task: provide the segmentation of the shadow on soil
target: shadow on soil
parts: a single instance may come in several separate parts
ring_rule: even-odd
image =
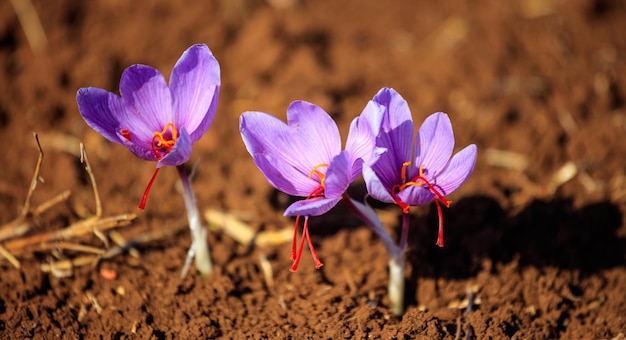
[[[406,263],[413,268],[406,287],[415,287],[419,278],[427,277],[453,279],[463,279],[475,276],[482,270],[483,259],[490,259],[494,264],[518,261],[520,266],[553,267],[580,271],[582,275],[590,275],[600,270],[626,264],[626,240],[616,234],[622,223],[622,214],[617,206],[609,202],[594,203],[576,209],[570,199],[534,200],[519,212],[512,214],[504,210],[495,199],[487,196],[470,196],[454,202],[449,209],[443,209],[445,232],[445,248],[440,248],[435,245],[438,221],[437,210],[433,202],[422,219],[412,215]],[[338,223],[342,229],[362,228],[364,224],[340,204],[327,214],[310,219],[310,230],[312,234],[327,237],[336,234]],[[290,197],[281,204],[275,204],[276,209],[282,209],[302,198]],[[364,192],[351,186],[349,192],[352,197],[364,197]],[[401,219],[399,215],[394,227],[397,236],[400,230]],[[399,209],[392,205],[378,205],[377,208]],[[407,292],[407,296],[413,296],[412,292]]]
[[[408,258],[411,263],[416,264],[418,276],[433,276],[451,278],[463,278],[475,275],[480,269],[480,259],[490,258],[495,263],[507,263],[517,257],[521,266],[554,267],[565,269],[578,269],[584,274],[590,274],[599,270],[625,264],[626,240],[618,237],[616,233],[622,222],[622,215],[617,206],[607,202],[595,203],[576,209],[570,199],[560,199],[547,201],[535,200],[518,213],[513,215],[507,214],[493,198],[482,196],[463,198],[455,203],[450,208],[443,211],[446,230],[446,247],[440,250],[432,244],[436,236],[436,231],[421,224],[437,225],[437,210],[432,206],[425,220],[418,225],[419,230],[428,230],[430,235],[420,235],[416,231],[409,236],[415,247],[409,250]]]
[[[516,258],[521,266],[554,267],[565,269],[578,269],[583,274],[591,274],[599,270],[626,264],[626,239],[618,237],[616,233],[622,222],[622,214],[617,206],[609,202],[594,203],[580,208],[575,208],[571,199],[535,200],[516,214],[507,213],[494,198],[486,196],[471,196],[455,201],[449,209],[443,208],[443,215],[445,230],[445,247],[440,248],[435,245],[438,221],[437,211],[433,202],[423,219],[411,216],[407,260],[414,268],[411,280],[415,280],[419,277],[437,277],[460,279],[475,276],[481,269],[481,261],[487,258],[496,263],[507,263]],[[336,233],[340,224],[342,229],[360,228],[364,225],[340,203],[327,214],[309,219],[311,234],[327,237]],[[285,195],[274,191],[270,199],[278,210],[283,210],[290,204],[302,198],[290,197],[278,204],[277,195]],[[351,186],[349,193],[351,197],[365,197],[364,192]],[[401,222],[399,215],[395,227],[398,236]],[[392,205],[378,205],[377,208],[398,209]]]

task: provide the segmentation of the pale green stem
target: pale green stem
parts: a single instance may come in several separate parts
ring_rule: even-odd
[[[397,252],[392,256],[390,253],[389,264],[389,283],[388,292],[391,302],[391,309],[393,314],[400,317],[404,312],[405,275],[404,277],[406,261],[405,257],[408,238],[409,220],[409,214],[403,212],[402,222],[402,226],[400,242]]]
[[[184,165],[177,166],[183,189],[183,195],[185,203],[191,236],[192,242],[190,247],[187,253],[187,257],[181,273],[181,277],[185,277],[190,269],[191,261],[195,258],[195,264],[197,269],[204,278],[212,272],[212,265],[207,238],[207,233],[206,228],[202,226],[193,189],[187,172]]]

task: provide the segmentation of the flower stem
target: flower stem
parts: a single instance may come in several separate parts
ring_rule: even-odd
[[[357,215],[364,223],[368,225],[384,244],[389,258],[389,278],[388,293],[390,300],[392,313],[397,316],[401,316],[404,311],[404,300],[405,280],[404,276],[405,266],[405,252],[408,235],[408,214],[403,214],[403,218],[402,233],[399,246],[395,243],[380,221],[375,211],[369,206],[354,200],[344,193],[343,200],[347,207]]]
[[[409,222],[409,214],[407,213],[403,213],[402,218],[402,225],[401,236],[399,246],[400,250],[404,253],[405,249],[406,249],[408,240]]]
[[[404,312],[404,302],[405,280],[404,274],[405,268],[405,257],[403,252],[400,256],[389,258],[389,273],[388,294],[391,306],[391,312],[396,316],[401,316]]]
[[[177,166],[183,188],[183,195],[187,212],[188,219],[192,242],[190,247],[187,253],[187,257],[181,273],[181,277],[185,277],[189,270],[192,260],[195,256],[195,263],[196,267],[203,277],[208,276],[212,271],[212,265],[209,248],[207,240],[207,232],[205,227],[201,225],[200,218],[195,197],[187,171],[183,165]]]
[[[406,262],[405,256],[408,239],[409,219],[409,213],[403,213],[402,218],[402,227],[400,241],[397,253],[394,256],[390,255],[389,262],[389,281],[388,292],[391,303],[391,309],[393,314],[400,317],[404,312],[404,302],[405,280],[404,274]]]

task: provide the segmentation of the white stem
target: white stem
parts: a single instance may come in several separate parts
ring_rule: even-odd
[[[195,256],[195,264],[198,271],[204,276],[209,275],[212,271],[212,265],[209,248],[207,240],[207,232],[205,227],[201,225],[200,216],[198,212],[195,196],[187,173],[183,165],[177,167],[183,187],[183,195],[187,212],[188,219],[192,242],[187,254],[187,257],[181,273],[181,277],[185,277],[189,270],[192,260]]]
[[[405,280],[404,274],[405,268],[405,259],[404,252],[397,257],[389,259],[389,278],[388,293],[390,300],[392,313],[396,316],[401,316],[404,312],[404,302]]]

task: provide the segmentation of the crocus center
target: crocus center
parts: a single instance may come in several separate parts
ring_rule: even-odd
[[[447,207],[453,202],[446,199],[445,196],[437,186],[433,184],[426,178],[424,173],[425,165],[420,165],[418,172],[418,175],[408,180],[407,171],[408,167],[412,164],[411,160],[403,163],[401,174],[401,178],[402,184],[397,184],[392,187],[391,195],[395,203],[402,209],[404,214],[408,214],[410,206],[399,198],[398,194],[407,188],[412,186],[425,187],[436,196],[434,200],[437,208],[439,221],[438,237],[436,244],[442,248],[444,244],[443,237],[443,219],[442,212],[439,201]]]
[[[299,248],[297,242],[297,232],[299,228],[299,220],[301,216],[297,216],[295,221],[294,236],[292,246],[292,250],[291,259],[293,263],[290,269],[294,273],[297,269],[302,256],[305,239],[307,242],[310,250],[316,267],[318,269],[324,265],[320,260],[313,246],[308,229],[308,216],[305,216],[301,240],[300,241]],[[318,169],[329,166],[325,163],[321,163],[313,167],[309,174],[308,178],[312,180],[315,175],[320,182],[320,186],[311,192],[306,198],[307,200],[322,196],[324,195],[325,183],[325,173],[324,173]]]
[[[154,132],[152,143],[152,151],[155,157],[159,160],[169,153],[175,145],[177,137],[177,130],[173,123],[166,124],[161,132]]]

